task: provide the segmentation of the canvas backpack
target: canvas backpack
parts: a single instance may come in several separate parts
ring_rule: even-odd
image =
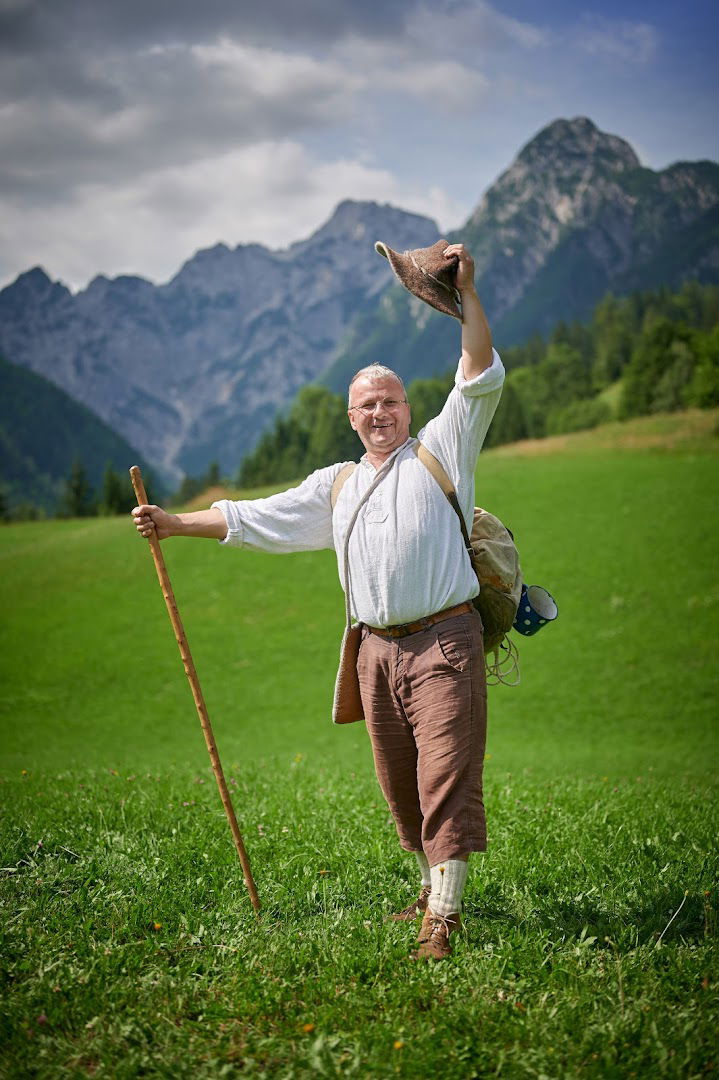
[[[479,581],[480,591],[473,603],[481,616],[484,630],[484,647],[489,681],[515,684],[519,681],[517,649],[507,636],[515,620],[521,594],[522,582],[518,551],[511,533],[498,518],[480,507],[475,507],[471,533],[467,534],[467,529],[454,487],[445,470],[436,457],[420,443],[415,443],[415,453],[437,482],[457,515],[465,546],[473,569]],[[334,481],[331,492],[331,503],[333,511],[342,487],[356,467],[353,462],[343,468]]]

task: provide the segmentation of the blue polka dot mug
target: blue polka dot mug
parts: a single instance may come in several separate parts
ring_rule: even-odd
[[[531,636],[535,634],[547,623],[556,619],[558,614],[557,606],[553,598],[544,588],[535,585],[527,586],[523,584],[517,614],[513,626],[516,631],[525,636]]]

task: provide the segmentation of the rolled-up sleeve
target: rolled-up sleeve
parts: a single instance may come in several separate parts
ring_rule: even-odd
[[[501,389],[505,378],[505,370],[498,352],[493,348],[491,364],[478,375],[468,381],[464,376],[461,361],[459,364],[455,376],[455,385],[463,396],[474,397],[489,394]]]
[[[340,463],[313,472],[298,486],[263,499],[249,500],[219,500],[211,504],[222,512],[228,527],[227,537],[220,542],[224,545],[277,553],[285,553],[333,548],[332,512],[330,499],[332,483],[345,463]]]

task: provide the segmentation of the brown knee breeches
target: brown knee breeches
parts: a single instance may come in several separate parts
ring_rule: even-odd
[[[431,866],[447,858],[486,849],[486,828],[482,789],[482,777],[486,735],[486,683],[481,621],[476,611],[447,619],[419,632],[397,639],[385,638],[364,629],[357,663],[363,706],[373,750],[378,780],[393,816],[403,849],[424,851]]]

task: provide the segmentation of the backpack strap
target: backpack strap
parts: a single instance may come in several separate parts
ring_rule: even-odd
[[[446,471],[438,459],[420,441],[415,446],[415,452],[419,459],[432,475],[444,493],[447,497],[454,492],[454,487]]]
[[[356,463],[350,462],[342,468],[333,482],[330,495],[331,501],[331,508],[333,512],[338,498],[345,483],[356,468]]]
[[[465,520],[458,501],[455,489],[446,471],[440,462],[422,443],[418,442],[415,447],[415,452],[422,463],[428,470],[436,481],[452,506],[458,518],[465,546],[472,556],[472,544],[467,529]]]
[[[506,635],[493,649],[493,659],[488,652],[485,658],[488,685],[504,684],[510,686],[518,685],[520,680],[518,651],[514,642]],[[463,538],[473,567],[476,571],[474,552],[455,490],[444,468],[437,458],[419,441],[414,448],[418,458],[425,466],[439,485],[455,511],[459,520]],[[512,533],[507,531],[513,540]]]

